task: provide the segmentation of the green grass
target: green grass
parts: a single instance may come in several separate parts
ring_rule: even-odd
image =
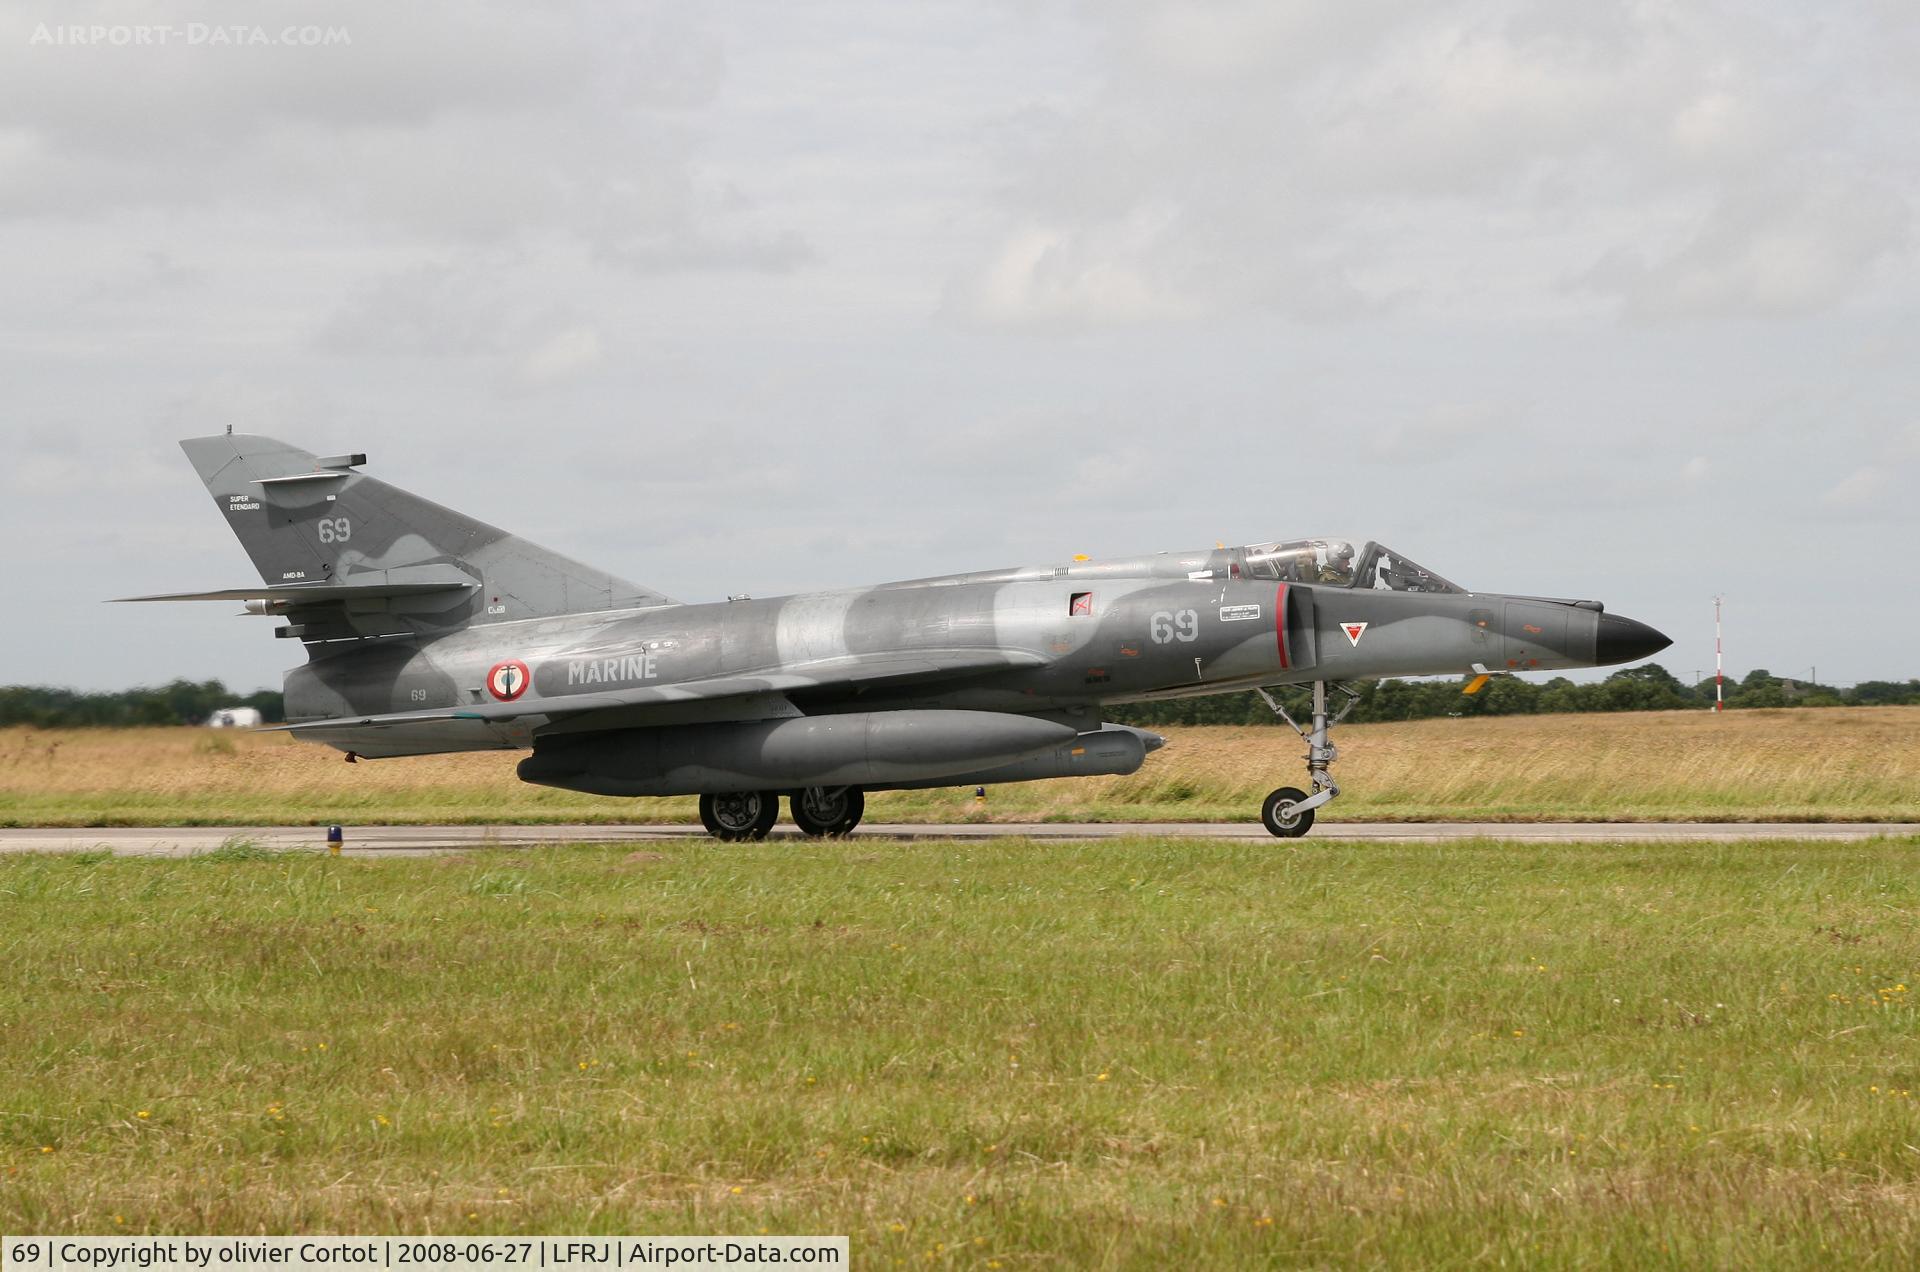
[[[406,859],[263,855],[243,845],[193,860],[14,857],[0,863],[0,1231],[848,1232],[859,1266],[1227,1265],[1912,1266],[1920,1256],[1920,840],[1714,845],[1242,845],[1145,838],[1092,844],[847,842],[585,848]]]

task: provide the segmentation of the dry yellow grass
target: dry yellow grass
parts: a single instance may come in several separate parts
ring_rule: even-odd
[[[1920,820],[1920,707],[1738,712],[1719,717],[1697,712],[1445,720],[1343,727],[1336,735],[1343,753],[1335,771],[1345,791],[1324,819],[1653,819]],[[339,753],[280,735],[165,729],[44,731],[0,729],[0,823],[16,825],[247,824],[347,822],[637,822],[693,820],[691,799],[618,800],[526,786],[514,779],[515,754],[485,753],[344,764]],[[876,795],[868,813],[875,820],[1245,820],[1274,785],[1302,785],[1301,744],[1281,728],[1169,729],[1169,745],[1132,776],[996,786],[982,810],[966,790]]]

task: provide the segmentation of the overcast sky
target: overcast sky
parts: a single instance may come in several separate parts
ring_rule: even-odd
[[[249,564],[173,442],[233,425],[327,453],[367,450],[374,474],[686,600],[773,594],[1008,564],[1321,534],[1378,539],[1472,588],[1596,598],[1675,637],[1661,661],[1684,677],[1712,666],[1712,593],[1727,593],[1729,667],[1837,680],[1920,676],[1920,286],[1914,213],[1920,186],[1920,25],[1908,0],[1833,5],[1161,0],[939,4],[46,4],[0,15],[0,530],[5,536],[5,680],[111,689],[180,675],[271,687],[299,653],[226,605],[105,607],[101,597],[253,583]]]

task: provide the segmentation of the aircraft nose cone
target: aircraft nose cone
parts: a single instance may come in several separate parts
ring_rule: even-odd
[[[1601,613],[1596,632],[1595,663],[1605,665],[1630,662],[1648,657],[1668,647],[1673,642],[1661,632],[1641,622],[1613,614]]]
[[[1142,731],[1141,738],[1144,748],[1149,753],[1156,751],[1164,746],[1166,741],[1162,735]]]

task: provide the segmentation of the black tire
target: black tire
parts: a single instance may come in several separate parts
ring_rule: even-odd
[[[777,821],[779,801],[776,792],[729,792],[699,797],[702,822],[716,838],[729,842],[764,839]]]
[[[1262,822],[1272,835],[1284,838],[1297,838],[1307,834],[1314,822],[1314,810],[1297,813],[1291,811],[1292,807],[1307,799],[1306,793],[1296,788],[1284,787],[1275,790],[1267,796],[1262,809]]]
[[[864,794],[861,788],[850,786],[841,788],[819,787],[805,788],[794,793],[789,800],[792,818],[803,834],[811,837],[847,835],[858,825],[864,813]]]

